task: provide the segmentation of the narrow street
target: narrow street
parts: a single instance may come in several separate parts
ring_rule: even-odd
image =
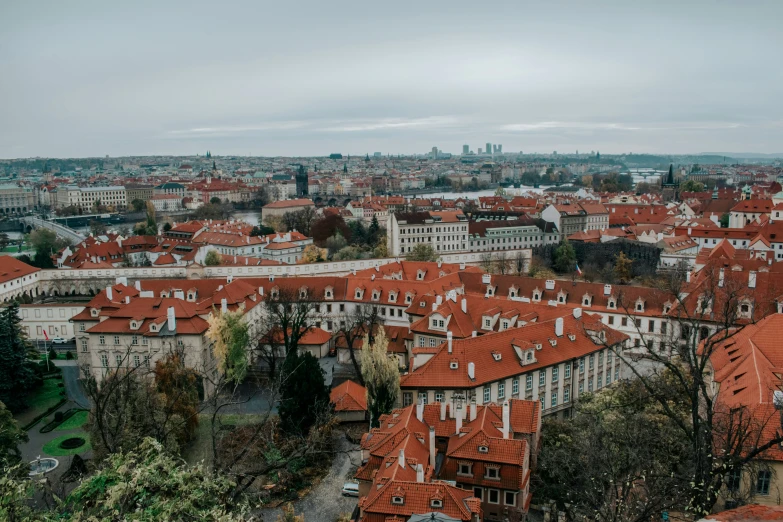
[[[340,493],[344,483],[351,480],[356,469],[361,462],[361,454],[357,446],[347,440],[343,431],[339,430],[335,434],[335,444],[337,453],[334,458],[330,472],[318,485],[313,488],[307,496],[293,503],[296,514],[304,514],[306,522],[333,522],[343,513],[351,514],[356,507],[358,499],[354,497],[345,497]],[[274,522],[282,512],[281,506],[275,508],[263,509],[258,512],[263,518],[263,522]]]

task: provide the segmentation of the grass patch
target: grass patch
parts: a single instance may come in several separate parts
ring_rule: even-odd
[[[79,411],[64,421],[57,427],[56,426],[55,431],[60,431],[71,430],[82,427],[86,422],[88,417],[89,411]]]
[[[59,444],[64,440],[75,437],[75,435],[71,434],[70,435],[66,435],[53,439],[43,446],[43,452],[51,456],[65,456],[83,453],[90,450],[91,446],[89,436],[85,434],[77,437],[85,439],[86,443],[82,446],[78,448],[68,450],[59,447]]]
[[[33,391],[27,398],[27,402],[30,409],[36,409],[42,412],[59,402],[61,398],[61,393],[64,389],[57,386],[63,380],[54,378],[43,379],[42,385]]]

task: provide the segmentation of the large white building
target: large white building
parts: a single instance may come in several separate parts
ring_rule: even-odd
[[[460,211],[425,211],[421,212],[393,213],[389,217],[387,229],[387,245],[390,256],[404,256],[410,253],[416,245],[423,244],[431,246],[437,254],[446,254],[469,251],[468,232],[468,218]]]
[[[22,327],[31,341],[43,341],[57,337],[72,339],[75,335],[74,326],[70,322],[72,318],[84,310],[85,306],[73,303],[53,303],[49,304],[20,304],[19,315],[22,320]]]
[[[57,187],[57,191],[55,200],[56,208],[62,208],[72,206],[76,206],[89,213],[97,200],[102,205],[119,210],[127,208],[127,196],[125,186],[106,186],[82,187],[71,185]]]

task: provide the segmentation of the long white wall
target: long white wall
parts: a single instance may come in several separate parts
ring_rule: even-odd
[[[146,267],[132,268],[128,267],[107,269],[59,269],[41,270],[39,279],[41,282],[76,281],[74,282],[123,277],[130,279],[152,279],[217,278],[229,276],[240,277],[293,276],[347,275],[354,270],[358,271],[395,262],[405,258],[374,259],[291,265],[263,266],[217,266],[194,270],[183,267]],[[444,263],[464,263],[468,265],[480,265],[483,253],[469,253],[444,254],[440,256]],[[530,248],[505,252],[510,258],[520,251],[529,260],[531,256]]]

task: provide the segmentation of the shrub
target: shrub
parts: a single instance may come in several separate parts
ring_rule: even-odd
[[[59,411],[56,411],[54,416],[54,420],[60,422],[62,421],[64,417],[63,412]]]
[[[65,356],[67,360],[72,360],[74,359],[74,355],[73,354],[70,350],[66,352],[66,356]]]

